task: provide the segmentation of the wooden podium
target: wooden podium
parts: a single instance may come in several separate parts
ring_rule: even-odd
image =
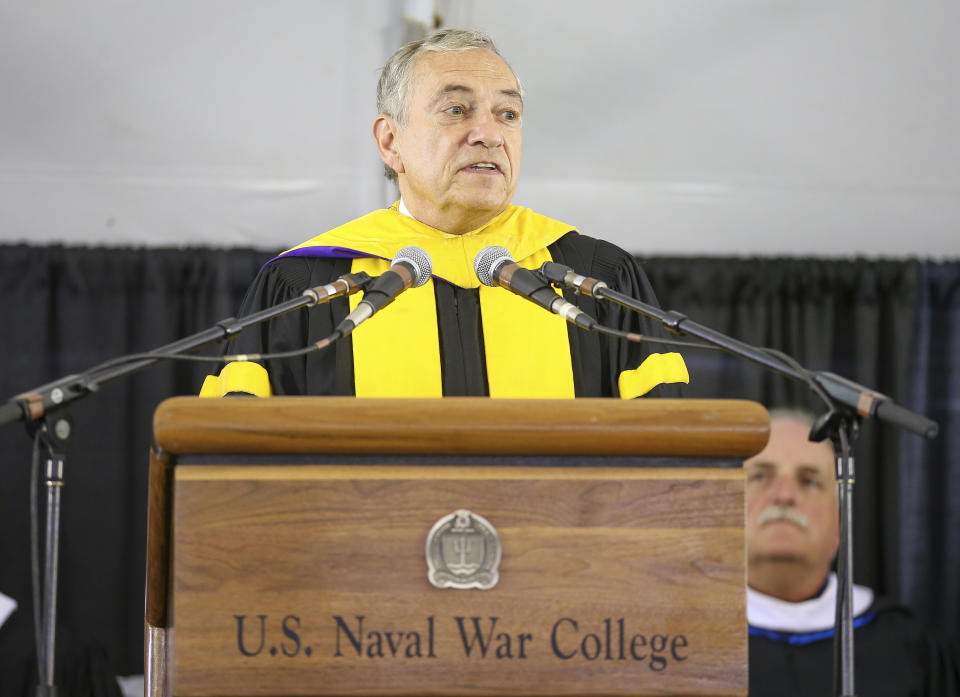
[[[764,407],[751,402],[722,400],[497,400],[470,398],[415,400],[292,397],[167,400],[156,410],[150,475],[146,617],[146,692],[151,695],[437,695],[746,695],[747,644],[742,460],[763,448],[770,424]],[[490,588],[437,588],[427,575],[436,564],[458,579],[483,575]]]

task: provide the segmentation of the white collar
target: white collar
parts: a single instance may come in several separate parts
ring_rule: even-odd
[[[786,601],[767,595],[748,587],[747,592],[747,614],[748,624],[758,628],[796,633],[814,632],[833,628],[835,621],[836,592],[838,584],[836,574],[831,572],[828,578],[826,587],[817,597],[804,601],[795,603]],[[854,584],[853,593],[853,608],[855,617],[860,615],[869,608],[873,601],[874,595],[872,589]]]
[[[410,212],[401,196],[399,200],[398,212],[410,218],[414,218]]]

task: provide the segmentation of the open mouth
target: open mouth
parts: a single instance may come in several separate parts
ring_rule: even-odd
[[[477,173],[484,173],[488,174],[493,173],[499,173],[500,171],[499,167],[495,164],[490,162],[477,162],[463,168],[462,171],[465,171]]]

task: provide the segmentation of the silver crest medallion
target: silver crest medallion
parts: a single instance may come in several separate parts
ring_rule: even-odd
[[[436,588],[475,589],[487,590],[494,587],[499,579],[498,567],[501,557],[501,546],[497,532],[485,518],[466,509],[460,509],[442,518],[435,523],[427,537],[426,544],[426,558],[429,570],[428,579]]]

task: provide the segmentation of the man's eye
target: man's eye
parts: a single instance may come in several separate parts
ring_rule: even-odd
[[[446,113],[457,116],[463,115],[464,111],[463,106],[453,106],[446,109]]]
[[[513,121],[519,119],[519,115],[516,111],[508,110],[503,113],[503,118],[509,121]]]

